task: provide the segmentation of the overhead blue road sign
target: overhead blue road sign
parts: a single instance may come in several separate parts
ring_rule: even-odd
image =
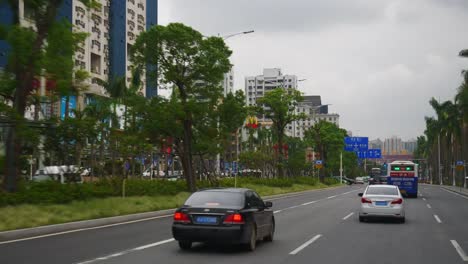
[[[367,158],[372,159],[378,159],[382,158],[381,151],[381,149],[369,149],[367,152]]]
[[[357,152],[358,151],[367,151],[368,149],[368,137],[345,137],[344,141],[345,145],[345,151]]]
[[[359,159],[365,159],[367,158],[367,154],[368,154],[366,150],[362,151],[355,151],[356,154]]]

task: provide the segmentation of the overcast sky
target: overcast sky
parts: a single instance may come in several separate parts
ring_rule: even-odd
[[[424,116],[435,115],[428,103],[431,97],[443,100],[452,100],[461,81],[461,69],[468,69],[468,60],[456,56],[460,50],[468,47],[468,0],[247,0],[159,0],[159,24],[164,25],[171,22],[181,22],[189,25],[206,35],[224,35],[254,29],[255,33],[231,38],[225,41],[233,51],[231,60],[234,65],[235,88],[244,90],[244,77],[262,74],[262,68],[281,68],[284,73],[297,75],[299,79],[308,79],[300,84],[299,89],[306,95],[322,95],[322,104],[332,104],[328,109],[340,115],[340,126],[362,136],[386,138],[395,135],[407,140],[422,134],[425,128]]]

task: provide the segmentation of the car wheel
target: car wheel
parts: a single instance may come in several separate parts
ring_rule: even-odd
[[[269,234],[264,238],[264,241],[271,242],[273,241],[274,237],[275,227],[275,223],[273,219],[272,222],[272,223]]]
[[[399,222],[401,223],[405,223],[405,217],[401,217],[403,218],[400,218]]]
[[[361,216],[359,216],[359,222],[365,222],[365,218]]]
[[[254,251],[256,247],[257,238],[256,229],[254,225],[251,225],[251,230],[250,237],[249,241],[246,246],[248,251]]]
[[[180,249],[185,250],[187,250],[191,248],[192,244],[192,242],[190,241],[178,241]]]

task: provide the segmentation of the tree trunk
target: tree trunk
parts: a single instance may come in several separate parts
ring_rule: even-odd
[[[284,177],[283,156],[283,135],[282,131],[278,131],[278,165],[277,163],[278,176],[279,178],[283,178]]]
[[[75,159],[76,166],[80,167],[81,166],[81,162],[82,154],[81,156],[82,148],[82,144],[77,141],[76,140],[75,151],[76,149],[75,156],[76,154]]]
[[[191,120],[187,119],[185,119],[183,123],[184,127],[184,131],[183,150],[184,154],[182,158],[183,168],[184,166],[184,172],[189,190],[192,192],[196,192],[196,180],[194,176],[193,170],[192,155],[192,124]]]

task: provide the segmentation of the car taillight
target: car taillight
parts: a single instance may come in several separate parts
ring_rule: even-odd
[[[393,204],[402,204],[403,203],[403,199],[399,198],[394,200],[390,203]]]
[[[241,214],[231,214],[226,216],[223,222],[225,224],[243,224],[245,223],[243,218]]]
[[[366,198],[361,198],[361,203],[372,203],[372,201],[370,199]]]
[[[184,213],[180,212],[177,212],[175,213],[173,218],[174,222],[181,223],[190,223],[190,219],[188,215]]]

